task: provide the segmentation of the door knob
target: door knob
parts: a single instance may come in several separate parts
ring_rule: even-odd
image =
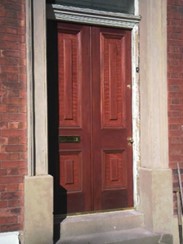
[[[127,137],[127,140],[128,144],[133,144],[134,141],[132,137]]]

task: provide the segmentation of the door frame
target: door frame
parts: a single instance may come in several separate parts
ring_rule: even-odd
[[[138,0],[135,0],[135,15],[131,15],[127,14],[110,12],[97,10],[90,10],[83,8],[76,7],[66,6],[55,4],[47,4],[47,19],[58,21],[58,20],[62,21],[78,23],[82,23],[92,25],[97,25],[109,27],[122,28],[131,30],[131,48],[132,46],[131,55],[131,65],[132,83],[132,87],[128,87],[132,90],[132,128],[133,144],[132,148],[133,162],[133,195],[134,203],[133,205],[136,209],[138,202],[138,187],[137,183],[138,177],[138,167],[140,163],[140,107],[139,74],[139,27],[140,17],[138,11]]]
[[[142,16],[142,20],[140,24],[140,37],[139,34],[139,28],[136,22],[132,28],[132,93],[133,107],[132,111],[133,119],[133,137],[134,141],[133,148],[134,181],[134,206],[141,210],[144,214],[146,227],[153,231],[170,233],[174,232],[175,236],[178,236],[176,231],[177,221],[173,216],[172,172],[169,168],[168,153],[168,134],[167,93],[167,1],[161,0],[135,0],[135,16],[139,16],[139,11]],[[51,244],[53,232],[53,192],[51,191],[53,187],[53,183],[48,173],[47,126],[47,91],[46,68],[46,17],[45,0],[26,0],[26,20],[27,80],[27,129],[28,175],[25,179],[25,191],[24,196],[25,200],[24,217],[24,238],[27,242],[42,240],[43,236],[46,243]],[[139,72],[138,74],[139,60],[139,43],[141,46],[140,55],[141,63]],[[46,204],[37,204],[37,199],[42,199]],[[32,229],[35,233],[35,225],[37,226],[36,235],[32,236]],[[157,90],[164,95],[158,97],[156,92]],[[42,218],[48,220],[42,226]],[[40,113],[40,108],[43,108],[43,113]],[[154,78],[154,69],[157,72]],[[41,207],[46,205],[46,210]],[[157,52],[163,54],[157,56]],[[29,191],[28,186],[33,187]],[[164,202],[166,195],[166,207]],[[139,73],[141,75],[139,84]],[[29,207],[25,204],[29,202]],[[172,232],[172,222],[174,227]],[[34,215],[36,219],[31,218]],[[139,119],[141,116],[141,124]],[[142,150],[140,154],[140,146]],[[157,82],[156,77],[160,82]],[[40,55],[33,55],[36,53]],[[37,66],[36,70],[33,69]],[[140,96],[141,104],[139,101]]]

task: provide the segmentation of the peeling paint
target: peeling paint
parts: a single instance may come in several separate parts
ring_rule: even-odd
[[[139,108],[140,110],[139,96],[140,98],[139,89],[139,72],[136,71],[136,68],[139,67],[139,28],[137,24],[133,29],[132,32],[132,114],[133,134],[133,138],[134,142],[133,147],[133,169],[134,199],[134,207],[136,208],[138,205],[139,200],[138,194],[139,196],[138,189],[138,167],[140,164],[140,113]]]

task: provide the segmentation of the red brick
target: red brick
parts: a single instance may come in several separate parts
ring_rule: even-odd
[[[7,110],[7,105],[3,104],[0,104],[0,112],[6,112]]]
[[[5,169],[0,169],[0,177],[7,175],[7,170]]]
[[[18,200],[14,200],[8,201],[8,207],[23,207],[23,199],[16,199]]]
[[[21,208],[20,207],[18,208],[11,208],[10,210],[12,214],[19,215],[21,212]]]
[[[4,192],[2,193],[1,194],[1,200],[14,201],[18,200],[22,194],[21,192]]]
[[[4,121],[2,122],[6,121],[10,122],[11,121],[26,121],[26,115],[21,113],[8,113],[10,114],[5,114],[1,115],[0,113],[0,121]]]
[[[0,192],[2,192],[6,190],[6,185],[4,185],[0,184]]]
[[[24,185],[25,184],[21,183],[19,185],[19,190],[22,191],[24,190]]]
[[[26,162],[22,161],[9,161],[5,162],[6,161],[0,163],[1,167],[2,168],[6,168],[4,169],[9,168],[7,169],[16,168],[25,168],[26,166]]]
[[[176,169],[177,168],[176,163],[179,162],[182,169],[183,167],[183,98],[182,100],[183,94],[183,71],[182,67],[183,59],[183,31],[182,27],[183,21],[183,0],[167,0],[168,5],[167,12],[168,13],[167,20],[168,30],[167,32],[168,44],[168,102],[169,129],[169,157],[170,165],[172,169]],[[173,188],[178,186],[176,171],[174,170],[173,173]],[[174,212],[177,213],[176,204],[176,199],[174,195]]]
[[[8,204],[8,202],[6,201],[0,201],[0,208],[7,208]]]
[[[19,43],[9,42],[4,42],[0,40],[0,49],[7,50],[11,51],[10,50],[16,51],[14,50],[19,50],[20,46],[19,48]]]
[[[9,136],[13,137],[12,136],[14,137],[17,136],[23,136],[21,135],[25,133],[21,130],[8,129],[4,129],[6,130],[3,130],[1,135],[4,137]]]
[[[6,15],[6,11],[4,6],[0,4],[0,17],[5,17]]]
[[[5,189],[7,193],[8,192],[17,192],[19,189],[19,184],[10,184],[6,185]],[[9,174],[7,175],[11,175],[13,174]]]
[[[27,168],[21,168],[17,171],[19,171],[19,175],[27,175],[28,171],[27,173]]]
[[[21,152],[19,153],[20,157],[20,160],[24,160],[22,161],[27,160],[27,152]]]
[[[5,137],[1,137],[0,135],[0,145],[8,144],[9,138]]]
[[[9,224],[3,225],[0,227],[1,232],[14,231],[21,230],[22,228],[22,224],[18,223],[19,224],[11,224],[7,225]]]
[[[7,224],[5,225],[13,223],[17,223],[17,216],[10,216],[12,217],[8,216],[9,217],[3,216],[5,217],[0,217],[0,225],[4,225]]]
[[[4,176],[6,177],[1,177],[0,180],[0,184],[14,184],[23,182],[23,177],[21,176],[12,176],[14,177],[10,176]]]
[[[20,56],[20,52],[18,51],[14,51],[16,50],[12,51],[4,50],[2,53],[3,56],[8,57],[14,57],[19,58]]]
[[[0,30],[0,33],[5,33],[14,34],[18,34],[18,29],[16,28],[12,28],[4,26],[2,26]]]
[[[7,160],[14,160],[12,161],[16,160],[20,160],[21,159],[20,155],[21,154],[17,152],[16,154],[16,152],[12,153],[14,152],[10,152],[5,154],[7,155]]]
[[[21,35],[12,34],[8,33],[4,34],[3,35],[1,38],[2,41],[16,42],[20,42],[22,37]]]
[[[19,106],[11,105],[7,105],[6,107],[7,113],[11,113],[9,112],[13,113],[16,113],[20,111],[20,107]]]
[[[22,122],[12,122],[8,123],[8,128],[11,129],[21,129],[25,128],[24,123]]]
[[[12,169],[8,169],[6,173],[8,173],[6,174],[10,176],[11,174],[12,176],[15,175],[21,175],[23,174],[19,174],[19,170],[21,169],[15,168],[10,168]],[[16,184],[15,186],[17,186]]]
[[[0,161],[7,160],[8,156],[7,154],[1,153],[0,154]]]
[[[21,161],[17,163],[13,161],[11,165],[11,163],[7,163],[3,162],[0,164],[2,169],[7,169],[7,174],[9,175],[16,175],[14,170],[17,170],[17,175],[22,175],[24,174],[20,174],[20,170],[24,170],[22,169],[26,170],[25,167],[26,169],[26,165],[25,163]],[[14,171],[14,174],[13,173]]]
[[[18,72],[18,66],[17,68],[18,59],[9,57],[8,59],[7,57],[7,59],[9,63],[9,65],[3,66],[1,68],[3,72],[8,73],[13,73],[13,74],[17,72]]]
[[[17,144],[21,143],[21,137],[19,136],[14,136],[16,137],[10,136],[12,137],[8,137],[8,144]]]
[[[8,152],[25,152],[26,151],[26,147],[23,145],[9,145],[5,146],[5,151]]]

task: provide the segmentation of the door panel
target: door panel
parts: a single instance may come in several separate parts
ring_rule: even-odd
[[[83,183],[82,182],[82,174],[81,170],[82,168],[81,161],[82,163],[81,151],[77,152],[71,151],[73,152],[65,152],[61,153],[60,158],[60,163],[61,161],[60,168],[60,185],[65,188],[68,192],[81,192]]]
[[[81,140],[77,142],[59,143],[60,161],[60,187],[63,187],[67,193],[67,211],[72,212],[89,211],[91,208],[91,183],[88,179],[90,176],[90,167],[91,162],[90,158],[91,142],[88,138],[90,137],[91,120],[90,103],[90,83],[86,82],[89,78],[90,74],[89,65],[89,56],[88,45],[89,41],[88,32],[88,27],[84,27],[77,25],[70,25],[62,23],[63,24],[58,24],[58,64],[59,96],[59,134],[60,138],[63,136],[76,136]]]
[[[93,138],[92,151],[95,152],[93,158],[94,172],[96,180],[93,182],[96,199],[94,203],[94,210],[120,208],[132,206],[133,202],[132,195],[132,147],[127,142],[127,137],[132,135],[131,120],[131,90],[126,86],[131,84],[131,64],[130,60],[131,46],[130,31],[115,29],[93,27],[92,37],[93,66],[96,65],[96,69],[92,69],[93,73],[92,85],[93,89],[92,99],[93,105],[93,112],[92,116],[94,119],[92,124]],[[97,55],[101,57],[97,59]]]
[[[59,187],[65,189],[67,198],[67,213],[119,208],[132,206],[133,202],[132,195],[132,147],[127,142],[127,137],[131,135],[131,91],[128,87],[131,83],[131,34],[129,30],[125,30],[63,23],[58,23],[58,62],[59,104],[59,140],[63,143],[59,143]],[[63,136],[66,136],[67,143],[62,141]],[[76,137],[77,141],[71,141]],[[62,195],[58,201],[62,201]]]
[[[113,151],[108,150],[104,150],[106,151],[103,151],[102,160],[102,181],[103,179],[102,186],[102,190],[109,190],[125,188],[127,187],[127,179],[126,160],[126,155],[124,151],[119,151],[111,150]]]

